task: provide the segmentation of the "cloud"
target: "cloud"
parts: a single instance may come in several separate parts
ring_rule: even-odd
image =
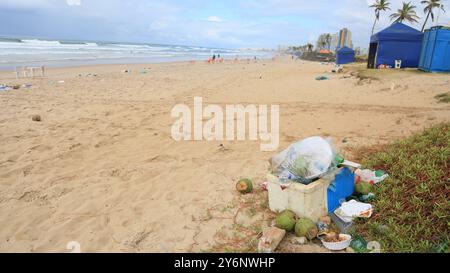
[[[1,0],[0,3],[0,8],[15,9],[35,9],[46,8],[50,7],[53,3],[55,1],[49,0],[36,0],[32,1],[28,0]]]
[[[315,40],[321,33],[335,33],[345,27],[351,30],[355,46],[367,47],[375,15],[369,4],[372,0],[240,0],[222,0],[218,1],[196,0],[126,0],[0,0],[0,35],[18,35],[59,38],[154,43],[230,47],[275,47],[279,44],[288,45],[301,45]],[[419,24],[411,24],[418,29],[422,28],[425,16],[419,0],[390,0],[392,11],[383,12],[375,28],[376,32],[390,25],[389,15],[401,6],[402,1],[410,1],[418,7],[417,12],[422,18]],[[440,16],[440,24],[450,24],[450,0],[442,0],[448,11]],[[429,19],[427,26],[434,25]]]
[[[72,6],[80,6],[81,4],[81,0],[66,0],[67,5]]]
[[[219,17],[217,16],[209,16],[207,19],[208,22],[220,23],[224,21]]]

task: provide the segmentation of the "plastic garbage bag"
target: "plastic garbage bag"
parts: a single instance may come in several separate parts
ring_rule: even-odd
[[[283,151],[271,158],[272,172],[280,178],[280,180],[291,180],[307,184],[324,175],[334,167],[337,165],[335,161],[336,154],[330,142],[321,137],[315,137],[308,138],[293,144]]]

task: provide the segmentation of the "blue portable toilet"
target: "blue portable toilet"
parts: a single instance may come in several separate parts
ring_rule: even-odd
[[[450,28],[446,27],[433,27],[425,32],[419,65],[419,69],[429,72],[450,72]]]
[[[336,53],[336,64],[340,65],[343,64],[353,63],[355,60],[355,51],[352,49],[348,47],[343,47],[339,49],[338,49]]]
[[[419,64],[423,37],[423,33],[413,28],[401,23],[394,23],[389,27],[373,35],[370,42],[368,64],[368,68],[376,68],[380,65],[388,65],[395,68],[395,60],[402,60],[401,68],[417,68]]]

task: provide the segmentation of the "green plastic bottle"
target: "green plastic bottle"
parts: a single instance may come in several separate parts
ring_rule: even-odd
[[[343,156],[339,155],[336,155],[335,158],[335,162],[337,163],[337,167],[338,166],[344,163],[345,160]]]
[[[359,235],[354,235],[351,243],[350,246],[355,252],[360,253],[364,253],[368,252],[367,245],[367,243],[363,237]]]

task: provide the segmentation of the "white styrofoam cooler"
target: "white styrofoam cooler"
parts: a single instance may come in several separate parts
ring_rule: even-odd
[[[299,217],[307,217],[316,222],[321,217],[327,215],[328,211],[327,196],[327,188],[329,187],[330,181],[320,179],[308,185],[306,185],[292,181],[288,183],[281,184],[277,177],[269,173],[267,176],[268,183],[269,206],[271,211],[280,212],[287,209],[291,210]],[[280,185],[287,186],[284,190]]]

